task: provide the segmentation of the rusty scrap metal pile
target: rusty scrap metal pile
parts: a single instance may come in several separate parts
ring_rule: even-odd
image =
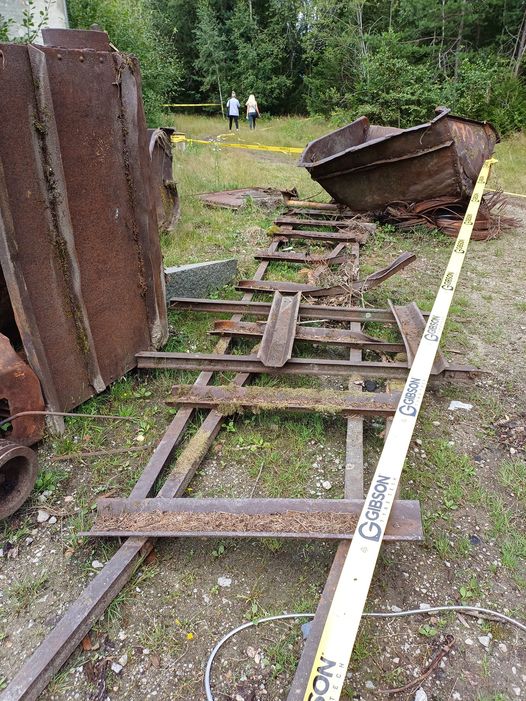
[[[19,450],[3,442],[0,448],[0,519],[14,513],[31,493],[37,476],[35,455],[26,447],[43,438],[45,409],[55,430],[63,428],[62,412],[68,411],[102,390],[135,366],[135,352],[164,344],[168,333],[163,273],[158,227],[173,227],[178,211],[177,191],[173,182],[170,142],[164,130],[147,132],[140,91],[140,75],[137,61],[113,50],[104,31],[44,30],[45,46],[2,44],[0,68],[0,260],[0,418],[18,416],[4,434]]]
[[[363,428],[366,417],[385,417],[387,431],[425,324],[426,315],[414,304],[381,308],[321,304],[334,290],[279,281],[270,276],[274,262],[288,261],[304,266],[333,266],[345,264],[355,272],[356,296],[394,274],[414,259],[413,255],[405,255],[358,283],[360,248],[375,227],[359,221],[350,211],[335,205],[306,205],[289,199],[287,211],[276,219],[269,248],[256,254],[260,263],[252,280],[241,280],[237,287],[245,293],[241,300],[169,299],[172,309],[232,314],[231,318],[216,321],[210,331],[220,336],[213,354],[142,351],[135,356],[138,367],[201,370],[195,384],[175,386],[169,404],[180,407],[128,497],[99,499],[97,519],[89,535],[124,537],[123,544],[28,660],[0,698],[4,701],[36,698],[133,573],[137,565],[154,547],[155,538],[181,536],[332,538],[341,541],[288,697],[292,699],[302,698],[328,607],[364,498]],[[182,497],[212,445],[226,417],[247,407],[252,410],[305,411],[344,415],[346,419],[346,458],[343,500],[287,499],[202,499]],[[311,390],[286,387],[260,387],[249,384],[262,372],[285,379],[291,375],[337,376],[348,381],[348,390]],[[423,540],[419,502],[398,500],[385,537],[390,540]],[[468,378],[476,372],[474,367],[452,364],[439,351],[433,369],[433,381]],[[295,342],[346,349],[347,358],[294,356]],[[197,432],[193,435],[173,465],[171,459],[174,449],[182,440],[197,408],[210,409]],[[397,329],[400,340],[390,342],[368,330],[371,323]],[[253,338],[256,344],[251,355],[233,354],[237,337]],[[291,242],[325,247],[325,254],[290,253]],[[212,385],[215,370],[237,372],[229,385]],[[170,469],[166,480],[156,496],[151,493],[164,468]],[[256,293],[270,296],[267,302],[252,300]],[[383,383],[379,390],[376,383],[366,383],[367,377]],[[243,315],[257,320],[244,322]]]

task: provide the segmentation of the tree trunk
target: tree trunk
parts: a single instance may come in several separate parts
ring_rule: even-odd
[[[522,61],[526,51],[526,8],[519,28],[512,59],[512,69],[515,76],[519,74]]]
[[[224,109],[222,91],[219,73],[217,63],[215,67],[216,69],[216,75],[219,93],[220,99],[222,117],[225,118]]]
[[[455,44],[455,55],[454,74],[455,80],[458,76],[460,61],[460,54],[462,47],[462,43],[464,27],[465,18],[466,0],[462,0],[461,5],[461,12],[458,35]]]

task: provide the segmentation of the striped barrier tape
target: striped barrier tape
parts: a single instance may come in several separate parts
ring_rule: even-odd
[[[374,475],[332,600],[311,671],[303,701],[337,701],[340,697],[359,626],[388,520],[396,495],[404,464],[434,360],[460,274],[478,211],[493,159],[484,162],[477,181],[415,357]]]
[[[230,143],[219,141],[202,140],[189,138],[183,135],[174,134],[171,138],[172,143],[183,143],[181,142],[204,144],[230,148],[266,151],[288,153],[302,153],[305,148],[296,147],[274,146],[269,146],[258,144],[248,144]]]

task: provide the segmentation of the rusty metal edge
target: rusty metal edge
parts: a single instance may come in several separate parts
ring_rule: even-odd
[[[101,374],[94,341],[82,292],[80,271],[76,251],[58,134],[53,105],[45,53],[29,44],[27,48],[32,77],[39,121],[46,126],[36,134],[36,130],[32,130],[35,157],[39,167],[41,188],[47,203],[47,212],[50,219],[50,231],[54,230],[63,243],[59,248],[64,254],[60,265],[68,267],[64,274],[64,280],[68,290],[71,317],[76,328],[76,335],[83,340],[79,345],[80,355],[84,361],[90,382],[96,392],[102,392],[106,386]],[[53,177],[53,197],[49,197],[47,182],[49,177]],[[48,154],[49,162],[44,163],[44,152]]]

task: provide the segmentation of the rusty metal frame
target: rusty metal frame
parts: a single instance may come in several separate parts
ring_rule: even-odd
[[[34,701],[71,654],[109,603],[130,579],[142,559],[152,550],[155,540],[142,536],[128,538],[101,571],[93,579],[11,681],[0,697],[0,701]],[[181,453],[157,496],[169,500],[182,496],[217,435],[225,416],[213,408]],[[178,411],[155,450],[130,495],[130,500],[143,500],[150,496],[156,481],[170,462],[174,450],[181,440],[194,411],[194,407],[184,407]],[[309,669],[317,643],[316,636],[321,626],[348,547],[347,541],[341,541],[310,633],[305,646],[288,700],[301,698],[305,670]],[[354,415],[347,418],[345,481],[345,499],[362,501],[364,497],[363,482],[363,417]],[[372,320],[392,324],[397,322],[392,310],[366,310],[362,309],[338,310],[318,306],[298,305],[299,316],[330,318],[331,309],[335,319],[350,323],[350,332],[358,335],[362,333],[361,324]],[[223,312],[227,310],[234,312],[233,323],[241,322],[242,314],[268,315],[272,305],[251,302],[252,294],[246,294],[240,302],[197,301],[193,302],[176,300],[173,306],[178,309],[191,308]],[[348,362],[343,361],[346,369],[344,374],[349,378],[349,394],[362,393],[361,383],[367,364],[362,361],[360,348],[351,348]],[[252,360],[233,378],[233,384],[242,387],[251,377],[246,371]],[[230,344],[231,336],[225,336],[219,340],[216,349],[217,357],[223,357]],[[195,387],[205,387],[213,378],[212,372],[201,372],[195,383]],[[262,279],[270,262],[265,261],[259,264],[255,277]],[[358,261],[359,243],[353,243],[352,254]],[[277,250],[279,239],[270,245],[270,250]],[[400,371],[407,372],[407,367],[398,363]]]

